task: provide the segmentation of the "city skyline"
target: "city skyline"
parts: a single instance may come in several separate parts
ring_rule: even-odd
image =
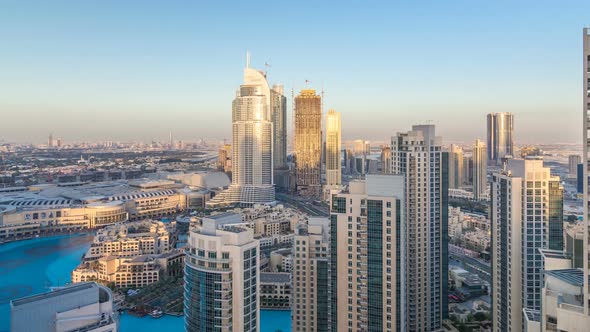
[[[580,142],[576,124],[579,93],[580,45],[575,36],[580,27],[589,24],[583,14],[588,3],[566,4],[545,3],[535,9],[527,1],[517,4],[433,3],[428,7],[401,4],[364,6],[352,4],[335,8],[329,4],[320,4],[303,27],[266,14],[285,9],[290,14],[298,14],[306,7],[259,6],[263,22],[242,16],[233,23],[233,12],[244,10],[243,5],[221,8],[213,4],[173,6],[144,5],[138,11],[147,17],[160,14],[160,24],[130,13],[138,10],[133,4],[121,4],[116,13],[92,5],[61,2],[29,8],[17,3],[3,3],[0,12],[0,35],[8,44],[0,59],[0,69],[6,78],[0,88],[0,109],[13,120],[11,126],[1,126],[1,142],[45,142],[49,131],[67,141],[90,140],[150,140],[166,136],[170,130],[180,140],[230,138],[229,115],[231,92],[239,82],[234,72],[243,66],[243,55],[248,48],[254,54],[253,67],[266,68],[272,81],[283,82],[291,115],[290,91],[303,89],[308,79],[312,88],[325,91],[325,103],[344,114],[343,139],[385,140],[411,124],[432,121],[447,140],[468,142],[485,135],[485,114],[492,112],[513,112],[518,119],[515,143]],[[232,38],[237,26],[244,27],[246,34],[264,26],[277,26],[276,31],[267,31],[277,44],[269,47],[257,37]],[[354,18],[361,29],[336,23]],[[457,117],[470,125],[456,131]],[[560,16],[553,15],[558,5]]]

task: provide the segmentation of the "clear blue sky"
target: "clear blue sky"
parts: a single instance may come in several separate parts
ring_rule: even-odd
[[[265,61],[270,63],[269,82],[283,82],[288,90],[302,88],[307,78],[316,89],[325,88],[325,106],[342,112],[344,138],[385,139],[417,122],[433,121],[446,141],[471,141],[485,136],[485,113],[508,111],[516,113],[516,137],[518,142],[575,142],[580,140],[582,44],[582,27],[590,25],[590,1],[408,1],[391,3],[368,1],[269,2],[255,1],[41,1],[3,0],[0,4],[0,141],[43,142],[50,132],[66,140],[133,140],[165,139],[171,129],[179,139],[216,138],[230,137],[231,105],[235,90],[241,82],[246,50],[251,50],[253,66],[263,69]]]

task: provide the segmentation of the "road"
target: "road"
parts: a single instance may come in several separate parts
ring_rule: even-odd
[[[449,264],[453,266],[453,260],[462,263],[463,268],[468,271],[476,274],[483,280],[491,284],[491,266],[488,264],[474,258],[467,256],[454,254],[449,256],[450,260]]]
[[[286,206],[299,210],[308,214],[315,217],[325,217],[329,216],[329,211],[328,207],[324,204],[318,205],[313,204],[313,201],[294,196],[281,193],[277,193],[276,198]]]

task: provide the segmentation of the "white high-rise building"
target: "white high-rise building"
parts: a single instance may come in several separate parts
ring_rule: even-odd
[[[479,200],[483,198],[486,194],[488,189],[487,174],[487,162],[486,145],[482,141],[478,139],[475,143],[473,147],[472,161],[473,169],[473,197],[475,200]]]
[[[351,180],[347,191],[331,194],[330,239],[330,331],[406,331],[408,323],[406,317],[406,278],[404,222],[405,184],[403,175],[384,175],[368,174],[365,180]]]
[[[260,304],[258,299],[260,284],[259,255],[259,241],[253,238],[253,230],[241,224],[241,215],[232,213],[224,213],[203,218],[201,227],[191,230],[187,246],[185,261],[184,289],[185,327],[186,332],[209,331],[246,332],[258,332],[260,327],[260,320],[259,316]]]
[[[326,184],[329,186],[337,186],[341,184],[341,114],[333,110],[329,110],[326,116]]]
[[[10,332],[46,331],[64,332],[69,331],[104,332],[119,331],[119,317],[113,302],[113,296],[110,288],[91,282],[74,284],[45,293],[30,296],[10,301]]]
[[[298,224],[293,242],[293,258],[292,279],[293,287],[291,312],[292,316],[292,331],[306,331],[311,332],[328,331],[329,322],[328,317],[330,299],[328,293],[330,280],[329,275],[329,266],[330,254],[329,229],[330,223],[329,219],[324,217],[310,217],[307,224]]]
[[[405,203],[406,227],[402,235],[406,240],[405,278],[406,298],[406,318],[408,331],[431,331],[440,329],[443,321],[448,315],[447,295],[448,291],[448,254],[447,250],[448,216],[448,155],[442,152],[442,138],[435,136],[435,125],[418,125],[412,127],[412,131],[392,137],[391,146],[391,173],[405,175],[406,198]]]
[[[249,63],[244,70],[244,81],[237,93],[232,106],[232,183],[229,188],[208,202],[210,206],[229,204],[239,204],[243,206],[250,206],[254,204],[275,202],[275,193],[273,183],[273,127],[271,113],[271,92],[264,72],[249,68]]]
[[[550,231],[549,226],[552,206],[550,204],[550,182],[559,180],[551,176],[549,167],[543,167],[543,161],[539,159],[508,159],[505,171],[493,174],[491,185],[491,209],[490,213],[492,229],[492,304],[494,331],[521,331],[524,327],[524,316],[523,309],[537,311],[541,310],[541,291],[543,284],[543,257],[539,250],[548,248]]]

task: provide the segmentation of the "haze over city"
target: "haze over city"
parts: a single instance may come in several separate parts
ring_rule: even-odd
[[[252,66],[268,71],[269,82],[283,82],[287,95],[306,86],[325,91],[324,106],[342,112],[343,139],[385,140],[415,123],[433,122],[446,141],[471,141],[474,137],[485,138],[485,114],[492,112],[513,112],[516,116],[516,143],[580,142],[579,115],[582,60],[579,29],[589,23],[590,2],[522,1],[517,2],[431,1],[410,4],[369,2],[272,3],[164,2],[129,1],[112,3],[57,1],[45,2],[5,1],[0,4],[0,38],[3,42],[0,58],[0,110],[6,121],[0,121],[0,142],[45,142],[50,131],[68,141],[124,140],[135,141],[165,140],[171,130],[178,139],[186,140],[230,138],[231,134],[231,100],[239,83],[247,49],[252,53]]]

